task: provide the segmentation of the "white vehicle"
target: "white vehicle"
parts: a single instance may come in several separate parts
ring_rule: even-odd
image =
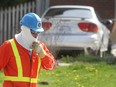
[[[90,49],[96,53],[96,55],[99,51],[102,58],[102,53],[108,50],[109,36],[110,32],[105,25],[101,22],[100,21],[97,16],[95,12],[93,7],[89,6],[85,6],[71,5],[62,5],[60,6],[55,6],[49,7],[41,17],[43,22],[42,24],[44,29],[45,29],[45,32],[41,34],[41,38],[40,39],[49,47],[53,48],[54,52],[56,50],[61,50],[59,49],[66,50],[80,50],[84,49],[86,53],[90,52],[87,50]]]

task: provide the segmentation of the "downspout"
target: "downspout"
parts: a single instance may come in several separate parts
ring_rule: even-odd
[[[41,15],[41,1],[43,0],[36,0],[36,12],[40,17]]]
[[[49,1],[51,0],[36,0],[36,13],[41,17],[43,13],[49,6]]]
[[[111,53],[114,54],[112,55],[116,57],[116,37],[115,39],[116,35],[116,0],[114,0],[114,4],[115,2],[114,7],[114,19],[113,20],[114,22],[111,35],[110,34],[111,44]]]
[[[50,4],[50,0],[45,0],[46,2],[46,8],[44,9],[47,9],[48,8]]]

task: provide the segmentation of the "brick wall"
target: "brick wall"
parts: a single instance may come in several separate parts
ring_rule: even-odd
[[[50,0],[50,6],[57,5],[86,5],[93,6],[102,19],[107,19],[114,18],[115,12],[114,13],[115,5],[115,0]]]

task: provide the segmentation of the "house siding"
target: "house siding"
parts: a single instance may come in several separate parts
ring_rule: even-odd
[[[102,19],[110,19],[115,18],[115,0],[50,0],[50,6],[57,5],[86,5],[93,6]]]

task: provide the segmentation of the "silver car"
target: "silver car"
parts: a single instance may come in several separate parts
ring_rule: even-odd
[[[90,50],[96,54],[100,53],[101,58],[103,53],[104,52],[108,50],[109,38],[110,31],[109,30],[98,18],[93,7],[89,6],[68,5],[62,5],[60,6],[53,6],[48,8],[44,13],[41,18],[42,18],[43,23],[42,24],[45,31],[45,32],[40,35],[40,39],[50,48],[55,51],[58,50],[84,50],[86,54],[90,53],[91,52]]]

